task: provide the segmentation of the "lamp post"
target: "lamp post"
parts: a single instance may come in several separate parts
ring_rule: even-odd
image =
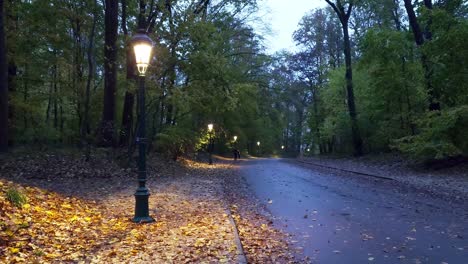
[[[213,128],[213,124],[208,124],[209,140],[208,148],[209,154],[209,163],[211,166],[213,162],[212,161],[213,142],[212,135]]]
[[[238,137],[237,136],[233,136],[234,146],[234,147],[237,151],[237,139]]]
[[[258,151],[259,157],[261,153],[260,152],[260,141],[257,141]]]
[[[234,153],[234,158],[235,162],[239,157],[240,159],[240,152],[237,148],[237,138],[238,138],[237,136],[233,136],[234,144],[233,155]]]
[[[156,221],[151,217],[149,215],[149,202],[148,202],[150,193],[146,185],[147,176],[146,169],[146,148],[147,142],[145,136],[146,121],[145,110],[145,76],[151,57],[151,51],[153,46],[153,42],[147,35],[145,31],[140,29],[132,38],[132,43],[135,55],[136,64],[139,74],[138,80],[139,84],[138,93],[139,117],[139,124],[137,138],[136,140],[139,148],[138,167],[138,187],[135,193],[135,215],[132,222],[141,223],[147,223]]]

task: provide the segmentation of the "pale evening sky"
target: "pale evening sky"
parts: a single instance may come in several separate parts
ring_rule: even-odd
[[[261,28],[263,27],[257,24],[254,26],[261,35],[266,36],[265,44],[269,53],[273,53],[282,49],[290,50],[294,50],[294,43],[292,37],[293,32],[297,29],[298,24],[303,16],[311,10],[320,7],[324,7],[328,4],[323,0],[261,0],[259,3],[259,15],[266,24],[269,24],[271,30],[271,34],[265,34]]]

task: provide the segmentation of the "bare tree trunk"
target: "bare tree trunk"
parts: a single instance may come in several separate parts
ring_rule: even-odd
[[[124,146],[128,145],[129,141],[132,137],[133,118],[134,100],[134,95],[133,91],[129,87],[129,80],[135,80],[135,65],[134,56],[132,48],[129,43],[126,47],[126,67],[127,89],[125,93],[123,109],[119,143],[120,146]],[[121,0],[122,13],[121,18],[121,27],[123,32],[126,40],[128,38],[127,17],[127,4],[126,0]],[[140,16],[142,16],[141,12],[142,8],[144,10],[141,5],[145,5],[145,1],[140,1]],[[141,17],[138,21],[142,21]]]
[[[51,80],[49,88],[48,102],[46,112],[46,117],[45,121],[48,126],[50,118],[50,113],[52,102],[53,83]]]
[[[55,129],[57,129],[58,125],[58,104],[57,99],[58,95],[57,84],[57,65],[54,65],[53,70],[53,106],[54,120],[53,124]]]
[[[117,66],[116,62],[117,58],[117,48],[116,43],[117,39],[118,19],[118,1],[110,0],[105,0],[105,32],[104,55],[104,91],[103,106],[102,119],[99,131],[100,135],[99,136],[98,144],[107,147],[115,145],[114,144],[115,114],[116,93],[117,85]]]
[[[345,73],[346,80],[347,102],[348,109],[351,120],[352,140],[353,138],[354,153],[357,157],[363,154],[363,145],[361,137],[357,120],[357,115],[355,103],[353,83],[352,61],[350,40],[349,31],[349,19],[352,11],[353,5],[353,1],[349,1],[348,6],[346,11],[343,5],[340,0],[336,0],[336,4],[331,2],[330,0],[326,0],[328,4],[332,7],[338,16],[342,25],[344,41],[344,49],[346,69],[346,75]]]
[[[97,0],[95,0],[93,7],[93,21],[91,30],[88,39],[87,59],[88,63],[88,76],[87,80],[85,93],[84,112],[84,119],[81,128],[80,127],[81,140],[85,145],[85,160],[88,161],[90,160],[90,156],[91,148],[89,140],[90,127],[89,112],[90,104],[91,84],[94,77],[94,40],[97,18]]]
[[[421,51],[421,61],[424,71],[424,75],[428,97],[429,103],[429,110],[432,111],[441,109],[439,99],[440,101],[440,96],[438,92],[434,88],[432,80],[433,73],[432,64],[430,60],[421,48]],[[414,37],[417,46],[420,47],[426,42],[424,41],[430,41],[432,38],[432,34],[429,29],[431,23],[432,23],[430,18],[427,27],[423,32],[419,23],[416,16],[413,5],[411,0],[404,0],[405,8],[407,12],[408,18]],[[432,8],[432,0],[424,0],[425,7],[431,10]]]
[[[8,102],[8,71],[6,54],[5,33],[3,9],[4,9],[4,1],[0,0],[0,152],[6,152],[8,149],[8,132],[9,124],[8,119],[9,115]]]

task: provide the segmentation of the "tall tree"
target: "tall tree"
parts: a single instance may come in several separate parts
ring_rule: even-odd
[[[435,88],[433,84],[433,67],[430,59],[425,52],[421,49],[421,62],[424,69],[424,75],[426,86],[429,102],[429,111],[437,110],[441,110],[439,99],[440,101],[440,96],[438,92]],[[418,20],[411,0],[404,0],[405,8],[407,12],[408,18],[414,37],[417,46],[422,47],[424,43],[432,39],[432,34],[430,30],[430,25],[432,20],[433,19],[429,18],[428,23],[423,31],[420,24]],[[433,8],[432,0],[424,0],[424,5],[428,10],[432,10]]]
[[[97,144],[104,146],[109,146],[113,145],[115,124],[115,111],[117,82],[117,47],[116,43],[117,39],[118,19],[118,1],[110,0],[105,0],[105,28],[104,59],[104,89],[103,108],[101,125],[99,133],[101,134]]]
[[[97,15],[97,0],[94,0],[93,5],[93,19],[91,29],[89,33],[88,40],[87,54],[88,68],[88,74],[85,91],[84,108],[84,113],[83,122],[80,127],[81,135],[81,139],[86,145],[86,160],[89,160],[90,156],[90,146],[89,142],[90,124],[90,106],[91,88],[92,82],[94,77],[95,61],[93,57],[94,51],[94,40],[96,32]]]
[[[8,148],[8,86],[7,70],[6,48],[5,41],[4,18],[3,12],[4,8],[4,1],[0,0],[0,152],[5,152]]]
[[[127,44],[125,49],[126,53],[126,67],[127,89],[125,93],[124,100],[123,110],[122,115],[122,124],[120,132],[120,137],[119,142],[121,146],[127,145],[131,136],[132,129],[133,125],[133,119],[134,97],[134,92],[130,88],[129,81],[135,79],[134,68],[134,60],[133,51],[130,44]],[[122,11],[121,16],[121,27],[124,34],[126,41],[128,38],[127,15],[127,0],[121,0],[121,7]],[[140,5],[143,3],[140,1]]]
[[[342,25],[343,32],[346,73],[345,75],[346,79],[347,101],[348,109],[351,120],[353,144],[354,148],[354,154],[358,156],[363,154],[362,139],[359,131],[359,127],[357,121],[357,115],[354,96],[353,83],[352,61],[351,48],[350,38],[349,31],[349,21],[352,11],[354,4],[355,4],[353,0],[349,0],[343,3],[341,0],[335,0],[335,2],[331,2],[330,0],[325,0],[333,9],[336,13]]]

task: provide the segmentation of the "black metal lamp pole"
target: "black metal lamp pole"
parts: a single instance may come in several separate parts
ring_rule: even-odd
[[[150,194],[148,189],[146,186],[147,177],[146,166],[146,151],[147,141],[145,133],[146,125],[145,100],[145,74],[150,58],[151,49],[153,44],[151,39],[146,35],[145,31],[141,31],[133,37],[136,60],[139,73],[138,82],[139,80],[138,95],[139,117],[139,124],[137,138],[137,142],[139,150],[138,165],[138,187],[135,193],[135,215],[132,222],[141,223],[145,223],[154,222],[155,220],[149,216],[149,198]]]
[[[212,157],[213,145],[212,132],[209,132],[209,164],[211,165],[213,164]]]

